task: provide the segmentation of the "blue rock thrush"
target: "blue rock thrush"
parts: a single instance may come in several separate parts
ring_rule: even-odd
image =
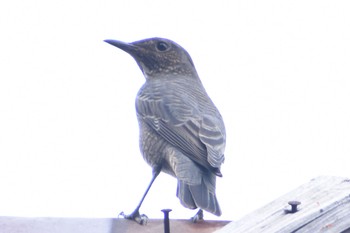
[[[140,202],[134,211],[128,215],[122,214],[125,218],[134,220],[141,224],[147,222],[147,216],[139,213],[140,207],[152,184],[161,171],[166,173],[176,178],[178,182],[177,189],[177,196],[183,206],[192,209],[200,208],[198,212],[191,220],[195,221],[203,217],[202,209],[220,217],[221,211],[215,194],[216,182],[216,176],[221,177],[220,167],[224,160],[224,153],[226,141],[225,127],[222,117],[204,88],[197,73],[193,62],[187,51],[173,41],[161,38],[151,38],[129,43],[113,40],[104,41],[123,50],[132,56],[136,61],[145,77],[146,81],[139,91],[136,98],[136,109],[140,132],[140,149],[144,159],[152,168],[152,179]]]

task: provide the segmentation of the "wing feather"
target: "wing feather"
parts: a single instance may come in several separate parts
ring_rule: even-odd
[[[168,142],[182,151],[189,158],[207,168],[219,168],[224,160],[225,139],[226,138],[224,125],[220,114],[208,96],[200,83],[191,83],[190,81],[185,83],[173,82],[166,83],[162,82],[146,83],[140,90],[136,102],[136,108],[139,120],[146,122],[151,128]]]

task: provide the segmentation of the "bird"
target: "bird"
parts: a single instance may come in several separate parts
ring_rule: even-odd
[[[129,43],[113,39],[109,39],[104,41],[122,50],[132,56],[141,70],[145,78],[145,82],[138,92],[135,102],[136,112],[139,125],[139,141],[140,151],[144,159],[152,169],[152,178],[136,209],[130,214],[120,213],[124,218],[134,220],[140,224],[146,224],[148,217],[139,212],[141,206],[154,181],[161,172],[171,175],[177,179],[177,187],[176,194],[183,206],[190,209],[200,209],[192,219],[193,223],[203,219],[203,210],[218,216],[222,214],[216,195],[216,177],[222,177],[221,166],[225,159],[224,153],[226,144],[226,132],[223,119],[219,111],[207,93],[199,77],[193,62],[188,52],[178,44],[169,39],[154,37]]]

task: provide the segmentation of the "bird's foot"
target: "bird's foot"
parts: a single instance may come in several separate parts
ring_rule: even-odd
[[[141,225],[146,225],[148,221],[148,217],[146,215],[142,214],[140,214],[138,210],[135,210],[135,211],[128,215],[127,215],[123,212],[122,212],[117,216],[121,216],[125,218],[126,219],[135,221]]]
[[[204,210],[200,209],[199,210],[191,219],[193,223],[197,223],[199,221],[204,220],[203,215],[204,217],[203,211]]]

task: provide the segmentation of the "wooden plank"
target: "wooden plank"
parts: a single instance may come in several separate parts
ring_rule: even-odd
[[[150,219],[147,225],[142,226],[132,221],[126,220],[122,218],[118,219],[98,218],[34,218],[12,217],[0,217],[0,233],[142,233],[164,233],[163,219]],[[188,220],[182,220],[170,219],[170,233],[211,233],[221,228],[230,222],[228,221],[202,221],[195,224]]]
[[[229,223],[229,221],[201,221],[195,224],[188,220],[174,220],[170,219],[170,233],[212,233],[217,230],[220,229]],[[163,220],[158,220],[150,219],[146,226],[142,226],[134,222],[129,221],[124,219],[120,219],[119,221],[114,221],[114,223],[110,233],[140,233],[138,232],[147,233],[164,233],[164,229]]]
[[[322,176],[314,179],[291,192],[279,198],[265,206],[244,217],[238,221],[230,223],[215,233],[257,233],[267,233],[305,232],[341,232],[350,229],[350,180],[345,178],[337,177]],[[298,201],[302,203],[298,207],[298,211],[294,213],[287,213],[290,208],[288,201]]]

